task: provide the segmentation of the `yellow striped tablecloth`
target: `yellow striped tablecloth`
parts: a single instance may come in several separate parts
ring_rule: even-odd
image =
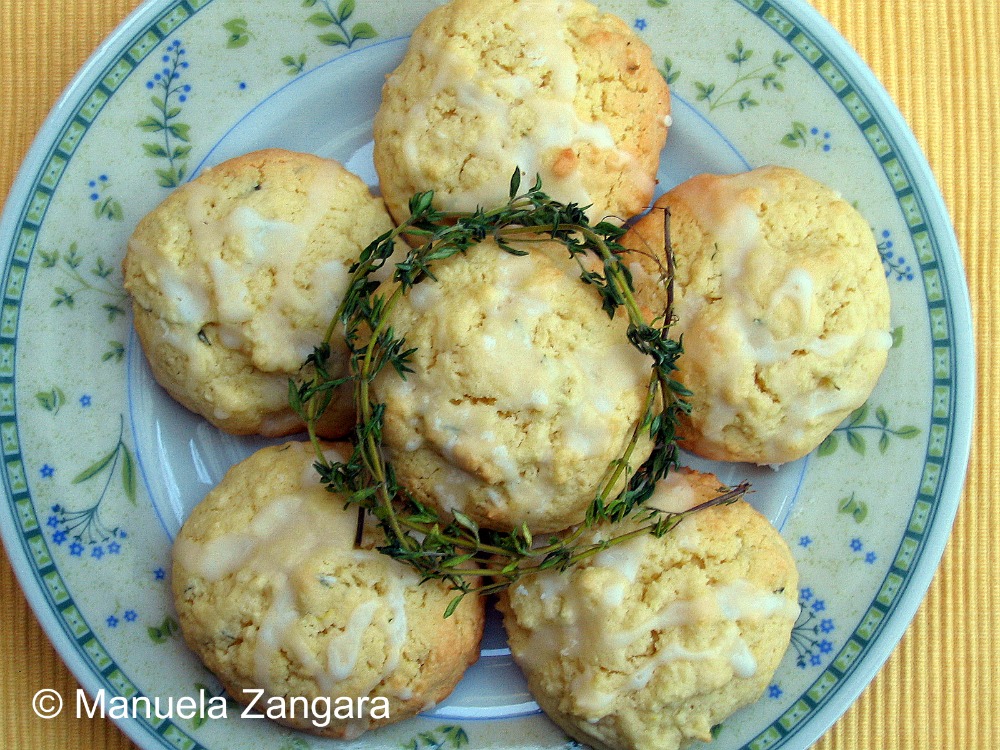
[[[1000,426],[1000,383],[997,374],[1000,279],[995,238],[1000,233],[999,156],[1000,128],[1000,2],[986,0],[812,0],[815,7],[845,36],[884,84],[913,129],[938,180],[953,219],[969,281],[976,324],[978,407],[970,473],[952,537],[928,596],[895,653],[854,705],[815,746],[821,750],[867,749],[876,750],[992,750],[1000,747],[1000,639],[994,631],[1000,609]],[[100,41],[138,4],[137,0],[91,0],[71,3],[52,0],[3,0],[0,6],[0,197],[5,199],[17,169],[45,115],[69,80]],[[71,717],[72,711],[48,722],[35,717],[30,698],[40,688],[53,688],[65,695],[74,695],[77,685],[36,622],[4,556],[0,556],[0,747],[11,750],[115,749],[133,746],[111,722]]]

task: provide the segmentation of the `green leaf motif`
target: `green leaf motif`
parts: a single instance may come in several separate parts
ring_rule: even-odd
[[[868,517],[868,505],[862,501],[857,500],[853,492],[850,496],[842,498],[838,504],[838,512],[852,516],[855,522],[860,524]]]
[[[342,0],[335,11],[328,0],[322,0],[320,6],[326,10],[319,10],[306,18],[306,23],[322,28],[335,27],[337,28],[316,36],[319,41],[328,46],[344,46],[351,48],[356,41],[377,38],[377,32],[371,24],[366,22],[359,22],[348,28],[346,22],[354,14],[356,7],[355,0]],[[293,72],[301,72],[304,62],[304,55],[297,61],[289,55],[281,59]],[[303,7],[311,8],[317,5],[317,0],[308,3],[304,2]]]
[[[743,110],[760,105],[758,101],[752,98],[750,91],[746,91],[740,98],[737,103],[738,110],[742,112]]]
[[[856,426],[862,424],[866,419],[869,411],[869,407],[867,403],[865,403],[851,414],[849,418],[849,426]]]
[[[156,644],[163,644],[179,633],[179,625],[172,617],[167,616],[161,625],[154,627],[153,626],[147,627],[147,634],[152,641]]]
[[[904,326],[898,326],[891,331],[892,343],[890,348],[894,349],[898,348],[904,341]]]
[[[737,39],[735,46],[735,51],[727,54],[726,56],[729,61],[735,64],[739,65],[749,60],[753,54],[753,50],[746,49],[741,39]]]
[[[56,298],[51,305],[53,307],[58,307],[64,305],[68,308],[73,309],[75,306],[75,299],[74,295],[61,286],[58,286],[53,289],[56,294]]]
[[[112,198],[107,198],[94,204],[94,216],[99,219],[103,218],[112,221],[121,221],[125,217],[120,203]]]
[[[827,456],[835,452],[839,444],[836,437],[837,433],[844,433],[848,444],[857,454],[866,455],[867,444],[863,436],[863,431],[873,431],[877,433],[877,445],[880,453],[885,454],[890,447],[892,438],[911,439],[922,433],[920,429],[911,425],[906,425],[896,429],[892,428],[890,414],[884,406],[879,406],[872,412],[867,402],[853,412],[842,426],[836,428],[820,445],[817,451],[817,456]],[[874,417],[872,422],[868,421],[870,415]]]
[[[647,0],[648,5],[653,8],[663,8],[668,6],[671,0]]]
[[[183,179],[183,169],[179,169],[175,167],[165,169],[158,169],[154,172],[159,178],[158,184],[162,187],[169,188],[174,188],[180,185]]]
[[[186,142],[189,141],[189,137],[190,125],[178,123],[176,123],[169,126],[169,132],[177,138]]]
[[[832,433],[822,441],[817,450],[817,455],[821,457],[830,455],[836,451],[839,442],[836,434]]]
[[[849,431],[847,434],[847,440],[850,447],[858,454],[864,456],[866,453],[866,445],[865,441],[861,435],[854,431]]]
[[[167,158],[168,154],[164,147],[158,143],[143,143],[142,147],[145,153],[149,156],[155,158]]]
[[[49,392],[40,392],[36,393],[36,398],[42,408],[53,414],[57,414],[59,410],[65,402],[65,394],[59,387],[53,387]]]
[[[247,20],[242,17],[232,19],[223,24],[223,29],[230,33],[226,43],[227,48],[233,49],[242,47],[248,44],[252,36],[249,32],[249,28]]]
[[[69,247],[69,250],[64,259],[67,266],[72,269],[76,269],[83,263],[83,258],[79,251],[78,246],[76,242],[72,242]]]
[[[281,58],[281,61],[288,69],[289,74],[296,75],[302,72],[305,66],[307,59],[306,53],[300,53],[298,56],[286,55]]]
[[[447,749],[456,750],[468,746],[470,740],[465,730],[460,725],[443,725],[433,730],[424,731],[419,733],[406,743],[400,746],[404,750],[443,750]]]
[[[122,455],[122,480],[123,490],[126,497],[133,506],[137,505],[136,492],[136,487],[137,483],[136,478],[135,463],[130,450],[123,444],[121,445]]]
[[[137,123],[137,127],[144,132],[162,132],[166,127],[165,123],[156,117],[151,115],[144,118]]]
[[[716,87],[714,83],[706,84],[699,82],[695,82],[695,86],[697,91],[697,100],[700,101],[708,100],[714,92]]]
[[[337,14],[338,16],[338,21],[342,23],[348,19],[354,12],[356,6],[355,4],[355,0],[342,0],[338,8]]]
[[[312,15],[306,19],[306,22],[316,26],[323,27],[333,25],[337,22],[329,13],[324,12],[320,12]]]
[[[102,362],[110,362],[108,361],[120,362],[123,360],[125,352],[125,348],[122,342],[112,340],[108,342],[109,348],[102,356]]]
[[[374,28],[369,24],[365,22],[361,22],[354,25],[351,30],[352,42],[359,39],[363,40],[375,38],[377,34]]]
[[[72,484],[79,484],[90,479],[98,474],[114,460],[118,453],[118,445],[116,448],[98,460],[82,471],[72,480]]]
[[[109,266],[108,268],[102,257],[98,256],[94,266],[91,270],[91,274],[100,279],[106,279],[111,274],[112,270]]]
[[[725,59],[733,65],[731,81],[724,81],[711,83],[695,82],[695,100],[709,102],[709,112],[721,107],[732,106],[742,112],[760,105],[760,101],[754,97],[754,91],[742,87],[750,84],[759,85],[762,91],[784,91],[784,84],[780,77],[784,70],[784,64],[791,56],[776,50],[769,63],[759,59],[758,64],[754,65],[755,51],[745,46],[742,39],[737,38],[730,52],[725,53]],[[793,133],[790,137],[786,135],[780,142],[786,147],[796,147],[797,143]],[[743,88],[743,93],[738,93]]]
[[[337,33],[328,33],[317,36],[317,38],[324,44],[330,46],[349,46],[347,40],[341,35]]]
[[[673,85],[679,78],[681,74],[679,70],[674,70],[673,62],[671,58],[668,56],[664,58],[664,66],[659,70],[668,85]]]

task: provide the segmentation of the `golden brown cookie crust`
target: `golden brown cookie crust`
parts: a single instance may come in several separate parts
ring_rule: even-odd
[[[394,331],[416,350],[405,380],[388,367],[373,384],[374,398],[385,405],[384,443],[400,482],[416,497],[447,515],[456,509],[486,528],[509,530],[525,523],[535,533],[561,530],[582,521],[610,462],[621,457],[643,412],[652,362],[628,342],[625,315],[609,319],[594,288],[579,281],[580,270],[559,241],[513,243],[530,254],[519,258],[500,250],[493,240],[487,240],[466,252],[434,265],[435,281],[429,279],[415,286],[396,306],[391,319]],[[644,433],[632,455],[632,466],[641,465],[652,449]]]
[[[685,448],[710,459],[777,465],[808,454],[848,415],[866,401],[885,366],[890,345],[888,288],[872,231],[858,211],[835,192],[794,169],[765,166],[739,176],[700,175],[666,193],[622,241],[636,252],[636,284],[646,305],[661,293],[657,284],[664,243],[664,208],[670,211],[670,235],[675,259],[676,335],[683,335],[685,352],[679,361],[679,378],[691,391],[692,411],[679,430]]]
[[[765,519],[744,501],[697,511],[660,539],[648,535],[605,551],[566,572],[547,571],[525,579],[502,595],[500,604],[513,655],[524,672],[533,696],[549,717],[573,738],[599,750],[676,750],[696,740],[710,741],[712,727],[762,694],[788,646],[791,628],[798,614],[796,569],[787,545]],[[682,470],[663,481],[651,503],[678,511],[718,495],[719,482],[714,476]],[[597,527],[595,539],[622,531]]]
[[[237,434],[287,435],[303,427],[288,405],[288,379],[296,374],[305,357],[320,343],[347,285],[348,269],[364,247],[393,224],[380,200],[371,196],[365,184],[334,161],[307,154],[271,149],[240,156],[210,169],[177,189],[139,223],[130,240],[123,267],[126,288],[132,296],[136,330],[156,380],[179,402],[226,431]],[[351,393],[343,388],[321,426],[321,435],[342,436],[353,424]],[[335,357],[347,349],[334,341]]]
[[[507,198],[508,182],[516,165],[525,173],[521,184],[530,185],[540,173],[545,191],[562,202],[594,207],[589,213],[594,222],[607,216],[622,222],[644,210],[652,197],[660,153],[666,139],[670,109],[669,92],[646,44],[622,20],[582,0],[455,0],[431,11],[414,31],[406,56],[384,85],[382,104],[375,120],[375,163],[383,196],[398,223],[408,216],[407,202],[413,193],[434,189],[438,207],[456,211],[501,205]]]
[[[388,701],[388,716],[337,720],[319,728],[301,714],[279,722],[325,736],[350,738],[376,726],[408,718],[446,698],[478,654],[484,621],[483,600],[468,595],[448,619],[443,614],[454,594],[441,582],[421,582],[409,567],[374,550],[380,535],[369,528],[361,549],[354,548],[357,514],[318,482],[311,444],[294,442],[263,449],[232,468],[222,481],[192,512],[175,541],[172,584],[178,617],[185,640],[236,701],[248,702],[253,696],[245,690],[263,689],[266,696],[339,698],[382,697]],[[330,445],[327,449],[348,456],[350,445]]]

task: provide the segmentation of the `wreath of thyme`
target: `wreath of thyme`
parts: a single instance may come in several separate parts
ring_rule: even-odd
[[[677,465],[676,428],[679,414],[690,409],[684,398],[691,393],[673,377],[682,342],[670,338],[673,266],[668,235],[665,239],[666,266],[661,275],[667,291],[667,309],[653,321],[646,321],[636,302],[631,274],[620,256],[626,251],[618,242],[626,230],[605,220],[592,226],[581,207],[557,202],[543,192],[540,177],[528,191],[520,193],[520,170],[513,171],[507,202],[498,208],[468,212],[445,212],[433,208],[433,192],[418,193],[411,198],[409,219],[371,242],[352,266],[348,289],[326,332],[324,340],[304,362],[299,381],[289,382],[289,403],[305,423],[317,457],[315,466],[323,483],[359,509],[359,536],[368,512],[379,522],[386,540],[379,551],[414,567],[424,580],[443,579],[458,593],[445,612],[447,618],[467,593],[496,593],[532,571],[551,569],[563,571],[598,552],[645,534],[664,535],[686,516],[709,506],[733,502],[749,490],[746,484],[723,490],[719,496],[680,514],[642,507],[658,481]],[[392,329],[392,309],[418,283],[436,283],[432,265],[465,251],[487,239],[493,239],[501,251],[520,256],[529,254],[512,242],[559,241],[580,267],[580,281],[595,288],[610,319],[621,310],[628,316],[628,341],[652,361],[643,412],[622,455],[609,463],[582,523],[572,530],[537,541],[525,523],[506,533],[483,528],[458,510],[446,518],[411,495],[399,481],[381,449],[385,406],[372,399],[371,384],[389,366],[405,379],[414,350]],[[315,429],[336,388],[353,385],[357,414],[352,453],[346,462],[329,459]],[[394,267],[391,292],[371,277],[391,259],[401,234],[415,247]],[[341,377],[330,372],[331,340],[341,325],[349,354],[349,371]],[[605,539],[587,538],[586,531],[599,523],[618,524],[627,518],[633,521],[623,532]],[[650,456],[634,471],[630,468],[633,453],[644,431],[654,445]],[[583,262],[587,255],[597,256],[603,266],[597,271]],[[624,477],[624,488],[612,496]]]

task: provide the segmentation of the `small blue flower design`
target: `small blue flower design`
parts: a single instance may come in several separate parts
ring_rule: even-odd
[[[67,537],[66,532],[62,530],[57,530],[53,535],[53,542],[57,545],[62,545],[66,541]]]
[[[803,536],[799,538],[798,544],[803,548],[808,548],[812,544],[813,540],[808,536]]]
[[[187,158],[190,152],[190,125],[177,121],[181,114],[181,106],[189,99],[192,89],[191,85],[178,80],[189,66],[188,60],[183,59],[187,52],[177,38],[166,47],[161,60],[163,65],[146,83],[146,88],[155,94],[149,98],[155,113],[144,118],[136,124],[143,132],[160,135],[159,142],[144,143],[143,148],[150,157],[168,160],[167,168],[155,170],[160,179],[159,184],[163,187],[177,187],[187,175]]]
[[[863,547],[862,541],[858,538],[851,539],[850,545],[851,549],[856,552],[860,551]]]
[[[875,552],[869,551],[865,556],[865,562],[868,564],[873,564],[877,561],[877,556]]]
[[[911,281],[915,278],[913,270],[905,258],[895,252],[890,230],[882,230],[877,246],[887,278],[893,277],[897,281]]]
[[[775,699],[779,699],[783,694],[782,689],[776,684],[771,684],[768,689],[768,697]]]
[[[824,152],[829,152],[832,147],[830,143],[830,140],[832,136],[831,132],[825,130],[822,134],[822,141],[819,140],[820,132],[819,128],[815,126],[811,128],[810,132],[816,139],[817,146],[821,147]]]
[[[160,581],[165,579],[166,575],[166,571],[161,567],[153,570],[154,580]]]
[[[104,555],[104,551],[103,547],[98,545],[92,548],[91,552],[91,556],[95,559],[101,559]]]
[[[138,616],[136,611],[129,609],[124,614],[124,619],[128,622],[134,622]]]
[[[245,90],[247,87],[247,83],[244,81],[240,81],[237,87],[241,90]]]
[[[72,556],[81,557],[84,550],[84,546],[80,542],[76,541],[71,544],[69,549]]]
[[[831,131],[822,129],[815,125],[807,127],[805,123],[800,121],[793,121],[790,131],[785,134],[780,141],[780,144],[789,148],[800,148],[829,153],[833,147]]]
[[[635,21],[634,25],[636,29],[642,31],[647,27],[647,21],[643,18],[639,18]]]
[[[84,394],[86,395],[81,396],[79,400],[81,407],[86,408],[91,406],[92,400],[90,395]]]
[[[42,478],[51,478],[54,474],[54,468],[46,463],[41,467],[39,471]]]
[[[49,527],[56,528],[59,523],[59,518],[55,515],[50,515],[46,522]]]
[[[115,555],[119,554],[121,549],[120,545],[116,542],[110,542],[107,547],[107,552],[110,554],[115,554]]]
[[[116,628],[119,623],[118,617],[111,615],[106,620],[107,625],[112,628]]]
[[[835,646],[832,640],[823,636],[835,631],[834,618],[821,618],[816,614],[826,609],[824,600],[815,598],[811,589],[801,589],[799,602],[802,609],[791,633],[791,644],[797,654],[795,663],[801,670],[811,666],[821,666],[823,659],[823,655],[831,653]]]

